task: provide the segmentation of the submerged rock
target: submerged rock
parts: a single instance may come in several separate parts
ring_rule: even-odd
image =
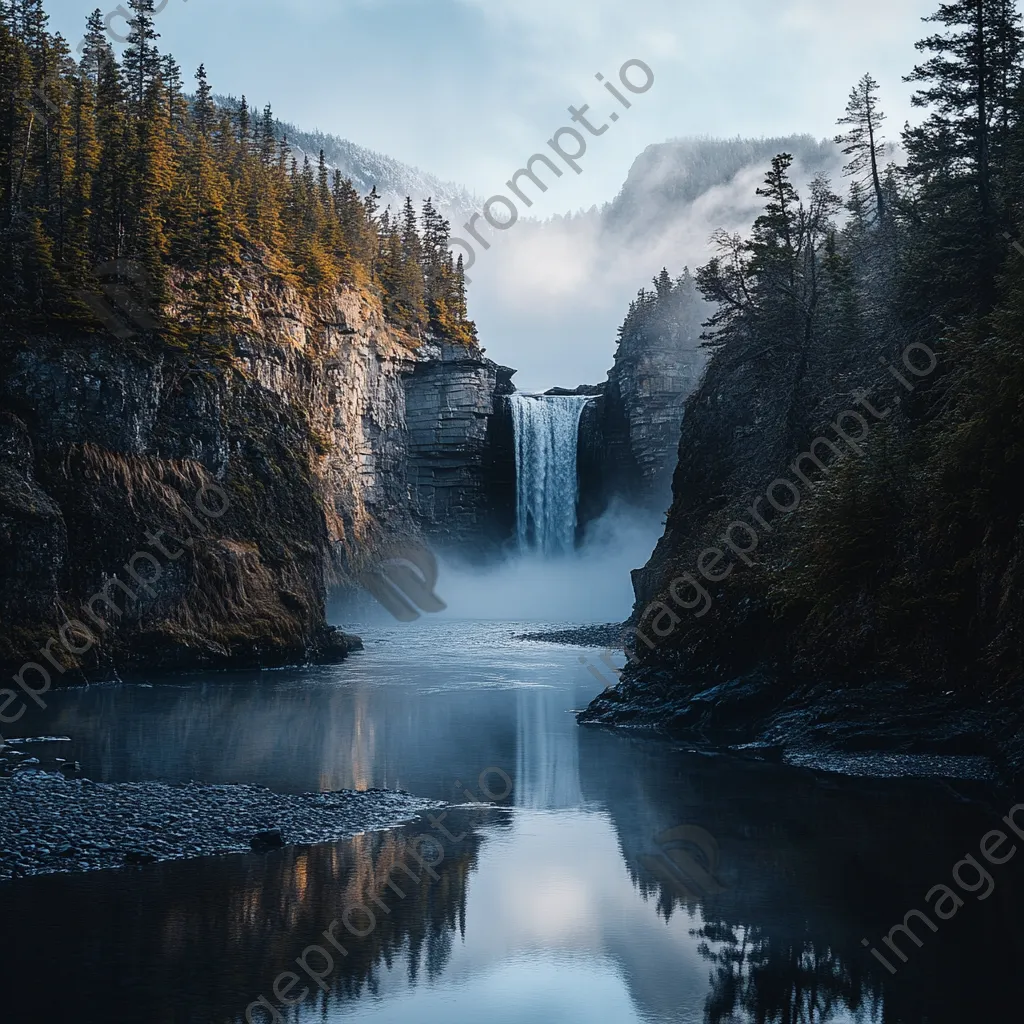
[[[282,848],[285,844],[284,838],[280,829],[273,829],[256,833],[250,841],[250,847],[255,852],[265,852],[276,849]]]

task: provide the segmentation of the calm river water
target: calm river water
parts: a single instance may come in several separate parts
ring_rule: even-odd
[[[18,994],[18,1021],[184,1024],[240,1022],[260,996],[275,1010],[251,1009],[252,1021],[468,1024],[877,1021],[887,1024],[960,1024],[1018,1019],[1024,1000],[1024,854],[991,871],[995,890],[984,902],[959,889],[965,905],[934,932],[920,926],[921,947],[903,938],[908,961],[891,974],[861,943],[874,945],[937,884],[952,884],[952,867],[998,824],[1013,802],[972,783],[848,778],[688,752],[663,741],[579,728],[572,714],[602,688],[580,660],[597,652],[515,640],[512,634],[541,624],[436,621],[363,631],[367,651],[338,666],[247,675],[189,676],[144,686],[107,685],[56,692],[47,711],[18,723],[20,735],[69,736],[71,743],[36,745],[33,754],[77,759],[92,780],[261,784],[282,792],[383,788],[462,803],[489,788],[499,807],[462,806],[433,828],[429,822],[310,848],[146,866],[123,871],[26,879],[0,887],[0,991]],[[317,952],[306,956],[323,985],[304,975],[289,988],[286,971],[344,915],[331,970]],[[288,1011],[274,995],[275,979],[287,998],[306,995]]]

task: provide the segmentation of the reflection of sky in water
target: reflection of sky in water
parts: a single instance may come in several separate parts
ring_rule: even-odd
[[[883,991],[892,1024],[963,1024],[982,997],[998,1003],[1023,954],[1012,911],[1024,902],[1007,875],[998,892],[1006,913],[992,899],[949,925],[957,940],[916,953],[930,979],[876,977],[859,939],[883,934],[989,827],[980,811],[935,785],[817,777],[800,770],[685,754],[660,741],[578,728],[572,714],[603,686],[578,659],[602,653],[512,640],[515,623],[426,622],[365,632],[368,651],[338,666],[257,674],[183,677],[149,687],[101,686],[53,693],[50,709],[18,724],[23,735],[68,735],[72,743],[33,745],[39,757],[73,757],[95,779],[259,783],[281,791],[386,787],[458,802],[481,793],[480,773],[494,765],[512,776],[515,788],[502,811],[453,811],[448,825],[471,833],[472,852],[452,853],[433,886],[399,905],[381,889],[394,914],[363,945],[353,939],[341,974],[368,970],[369,983],[326,998],[316,990],[287,1017],[308,1024],[318,1020],[614,1024],[836,1022],[881,1020]],[[214,859],[96,877],[42,880],[7,892],[25,902],[10,911],[24,925],[13,955],[0,966],[62,1002],[48,1019],[91,1019],[78,1011],[121,1001],[104,1019],[149,1022],[170,986],[175,994],[165,1024],[204,1022],[213,991],[220,1019],[235,1019],[339,915],[350,899],[366,899],[405,841],[391,833],[281,857]],[[30,981],[56,942],[67,947],[65,961],[78,967],[73,983],[58,989]],[[34,907],[72,907],[49,931]],[[114,1011],[138,1004],[142,1016]]]
[[[615,1021],[624,1024],[646,1020],[637,1012],[613,963],[547,957],[506,961],[484,970],[476,977],[444,987],[404,994],[392,999],[376,1001],[337,1014],[336,1019],[357,1019],[378,1024],[407,1024],[410,1018],[423,1022],[487,1021],[491,1024],[519,1024],[524,1021],[553,1021],[586,1024],[599,1020]]]
[[[400,959],[381,973],[378,996],[354,1006],[334,1005],[329,1018],[387,1022],[405,1020],[462,1022],[497,1021],[519,1024],[535,1021],[605,1021],[624,1024],[635,1021],[700,1021],[707,988],[707,965],[696,952],[696,940],[689,933],[701,920],[678,914],[667,924],[633,886],[623,868],[615,829],[606,812],[516,812],[511,828],[487,829],[478,867],[470,878],[465,940],[455,939],[448,964],[440,980],[409,982],[407,964]],[[320,1013],[312,1002],[304,1006],[300,1020],[312,1022]]]

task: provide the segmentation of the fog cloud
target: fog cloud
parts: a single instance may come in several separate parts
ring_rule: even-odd
[[[519,370],[515,384],[526,392],[601,382],[612,363],[617,333],[631,299],[664,265],[673,276],[707,262],[712,254],[708,240],[716,229],[746,232],[764,205],[757,193],[772,154],[770,145],[755,159],[704,190],[690,178],[714,178],[714,170],[700,164],[703,151],[700,139],[649,148],[656,158],[638,160],[618,201],[603,208],[540,221],[523,218],[507,233],[492,236],[492,247],[481,255],[471,274],[470,309],[490,358]],[[800,188],[822,167],[839,176],[839,154],[804,139],[809,159],[795,163],[794,178]],[[688,185],[698,190],[691,202],[677,193]],[[687,166],[686,160],[698,160],[698,166]]]

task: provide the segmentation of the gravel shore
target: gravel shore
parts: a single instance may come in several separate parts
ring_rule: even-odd
[[[622,649],[622,636],[626,628],[622,624],[611,623],[607,624],[582,626],[555,631],[517,634],[514,639],[588,647]]]
[[[398,826],[439,804],[394,791],[341,792],[282,795],[261,787],[242,785],[214,786],[197,785],[173,786],[155,782],[108,784],[25,768],[8,778],[0,778],[0,883],[22,876],[97,870],[136,864],[252,851],[255,845],[308,844],[340,840],[360,833]]]

